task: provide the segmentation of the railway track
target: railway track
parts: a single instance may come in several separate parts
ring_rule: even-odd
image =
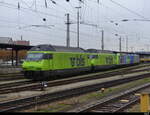
[[[47,86],[50,87],[52,87],[62,85],[74,83],[84,81],[98,79],[100,78],[111,77],[115,75],[121,75],[119,74],[123,75],[131,73],[135,73],[145,71],[149,71],[150,69],[150,68],[143,69],[139,70],[131,70],[133,69],[128,70],[127,68],[120,71],[116,71],[115,69],[115,71],[100,73],[86,75],[86,77],[84,74],[84,77],[78,76],[80,77],[66,78],[68,79],[56,80],[47,82]],[[41,89],[43,86],[42,87],[41,82],[26,81],[22,81],[20,82],[16,82],[12,83],[2,84],[0,86],[0,94],[10,93],[15,92],[23,91],[32,90]]]
[[[83,107],[77,108],[73,110],[69,111],[70,112],[122,112],[126,109],[129,108],[137,103],[141,102],[140,101],[140,99],[139,95],[136,95],[141,91],[146,88],[150,88],[150,83],[149,83],[142,85],[135,88],[133,88],[129,90],[124,91],[118,94],[110,96],[111,97],[107,97],[96,102],[94,102],[91,104],[87,105]]]
[[[21,73],[11,73],[7,74],[0,74],[0,81],[4,81],[13,80],[24,79],[24,75]]]
[[[0,112],[9,112],[22,110],[34,107],[34,106],[43,104],[51,102],[58,100],[62,100],[62,99],[71,97],[76,96],[87,93],[99,90],[101,88],[106,88],[119,85],[125,83],[126,83],[143,78],[146,78],[150,76],[150,73],[145,74],[132,77],[118,79],[104,82],[90,85],[77,87],[76,88],[66,89],[59,91],[44,94],[28,97],[11,101],[3,102],[0,103]]]
[[[2,73],[0,75],[1,76],[8,76],[13,75],[20,74],[20,72],[17,72],[13,73],[6,73],[8,74],[4,73],[6,74]]]
[[[24,78],[24,75],[22,73],[18,72],[16,73],[12,73],[4,74],[0,74],[0,81],[4,82],[3,81],[15,80]],[[118,71],[122,72],[120,71],[122,71],[123,72],[127,70],[137,69],[142,67],[149,66],[150,64],[140,64],[142,65],[137,65],[129,67],[126,67],[121,69],[117,69],[110,71],[112,70],[108,71],[102,73],[106,73],[109,72],[107,73]],[[122,73],[122,74],[123,74],[124,73]]]
[[[10,87],[10,89],[14,87],[25,85],[33,83],[33,81],[29,80],[22,80],[20,81],[21,80],[13,82],[8,83],[0,84],[0,90],[7,89],[9,89]]]

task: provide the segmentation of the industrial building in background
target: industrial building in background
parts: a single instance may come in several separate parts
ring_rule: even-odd
[[[30,42],[29,41],[21,40],[18,40],[14,41],[14,44],[19,45],[25,45],[29,46],[30,44]]]
[[[22,37],[22,35],[20,40],[14,40],[10,37],[0,37],[0,42],[1,46],[0,51],[0,63],[1,67],[3,65],[16,65],[21,64],[21,60],[23,60],[24,59],[26,55],[26,51],[25,49],[20,51],[21,50],[13,49],[14,46],[17,47],[16,45],[20,45],[18,47],[24,46],[23,47],[27,46],[26,47],[30,46],[30,41],[23,40]],[[4,49],[3,47],[4,45]],[[14,64],[15,63],[17,64]]]
[[[21,40],[16,40],[12,41],[14,40],[10,37],[0,37],[0,43],[9,44],[23,45],[29,46],[30,45],[30,41],[23,40],[21,36]]]

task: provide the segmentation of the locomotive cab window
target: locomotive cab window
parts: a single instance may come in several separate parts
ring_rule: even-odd
[[[29,61],[35,61],[42,60],[43,56],[43,53],[31,53],[27,54],[26,60]]]

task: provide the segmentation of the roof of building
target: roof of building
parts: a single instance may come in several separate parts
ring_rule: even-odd
[[[8,44],[0,43],[0,48],[6,48],[4,49],[9,48],[11,48],[15,50],[28,50],[32,48],[34,46],[21,45],[12,44]]]
[[[0,37],[0,43],[9,44],[13,44],[13,42],[12,38],[8,37]]]

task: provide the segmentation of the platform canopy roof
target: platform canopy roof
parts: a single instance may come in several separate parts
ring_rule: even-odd
[[[28,50],[32,48],[33,46],[19,45],[14,44],[10,44],[0,43],[0,48],[5,49],[10,48],[16,50]]]
[[[139,51],[141,52],[136,52],[137,54],[142,55],[150,55],[150,52]]]

